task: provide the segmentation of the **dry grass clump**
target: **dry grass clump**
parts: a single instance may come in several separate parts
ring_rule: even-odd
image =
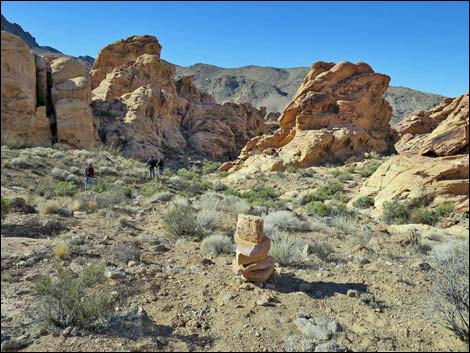
[[[71,248],[68,242],[62,241],[60,241],[54,245],[52,249],[52,253],[55,259],[62,260],[69,258],[71,252]]]
[[[305,244],[302,240],[293,238],[294,237],[284,234],[277,234],[272,236],[271,241],[271,245],[269,255],[274,257],[274,258],[279,264],[284,266],[292,264],[300,260],[302,256],[303,251]]]
[[[39,207],[38,207],[41,214],[45,215],[50,214],[57,214],[59,207],[59,205],[57,201],[53,200],[49,200],[39,205]]]
[[[222,254],[230,254],[234,252],[235,247],[230,238],[222,235],[211,235],[204,238],[201,245],[201,251],[203,255],[210,256],[218,256]]]

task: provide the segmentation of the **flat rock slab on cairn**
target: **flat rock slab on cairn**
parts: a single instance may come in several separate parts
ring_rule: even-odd
[[[274,258],[268,256],[270,245],[270,239],[263,235],[263,220],[261,217],[239,214],[238,219],[236,232],[234,237],[237,245],[236,253],[236,257],[233,262],[233,269],[234,273],[238,274],[248,281],[253,282],[264,282],[271,276],[274,271],[275,263]]]

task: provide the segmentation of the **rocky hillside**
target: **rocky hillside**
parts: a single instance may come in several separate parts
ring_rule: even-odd
[[[268,112],[281,112],[290,101],[309,69],[308,67],[290,68],[280,68],[253,66],[246,66],[238,68],[223,68],[212,65],[202,64],[196,64],[189,67],[176,67],[176,76],[195,75],[194,81],[196,86],[203,91],[210,94],[220,103],[226,100],[244,101],[249,102],[256,107],[265,106]],[[426,110],[438,104],[444,97],[439,95],[419,91],[404,87],[396,87],[390,86],[385,94],[385,98],[393,109],[391,122],[393,126],[405,116],[417,110]]]

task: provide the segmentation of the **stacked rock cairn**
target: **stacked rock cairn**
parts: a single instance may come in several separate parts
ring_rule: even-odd
[[[234,273],[241,275],[246,280],[252,282],[264,282],[274,273],[275,263],[274,258],[268,255],[270,247],[270,239],[263,234],[263,220],[261,217],[239,214],[238,219],[236,232],[234,237],[236,244],[236,257],[233,261],[232,266]]]

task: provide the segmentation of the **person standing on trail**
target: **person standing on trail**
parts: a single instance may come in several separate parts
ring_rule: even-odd
[[[159,176],[161,177],[163,176],[164,162],[163,157],[161,157],[158,162],[158,166]]]
[[[153,154],[150,159],[146,162],[146,166],[149,168],[149,177],[150,179],[154,179],[155,175],[155,169],[157,166],[157,162],[154,157]]]
[[[93,166],[91,162],[89,162],[85,168],[84,171],[84,182],[85,190],[87,190],[88,186],[90,186],[93,182],[94,174],[94,170]]]

